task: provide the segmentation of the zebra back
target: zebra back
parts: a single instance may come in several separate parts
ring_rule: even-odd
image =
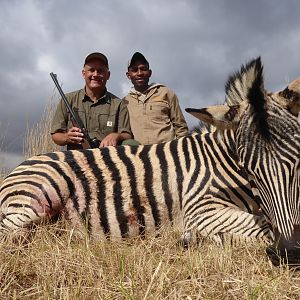
[[[184,137],[167,143],[154,145],[109,147],[98,149],[55,152],[33,157],[25,161],[4,180],[0,189],[0,208],[3,217],[0,226],[5,231],[28,227],[33,223],[37,223],[61,213],[75,226],[88,232],[93,236],[110,236],[114,238],[143,235],[177,219],[182,214],[185,230],[195,229],[203,235],[216,234],[222,230],[219,220],[215,218],[215,210],[225,207],[250,213],[257,213],[258,205],[245,174],[236,163],[236,152],[234,138],[231,131],[227,131],[222,140],[217,140],[218,133],[213,131]]]

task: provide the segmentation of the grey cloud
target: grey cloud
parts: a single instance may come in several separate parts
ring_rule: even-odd
[[[3,0],[0,4],[0,42],[1,46],[0,65],[0,130],[5,132],[4,142],[0,149],[19,154],[22,152],[22,138],[27,127],[38,121],[48,101],[53,95],[53,84],[49,76],[50,71],[57,73],[65,92],[79,88],[83,85],[81,70],[84,58],[87,54],[96,50],[106,53],[110,61],[111,77],[108,84],[109,89],[120,97],[124,96],[124,86],[129,86],[128,80],[125,76],[127,61],[135,51],[142,51],[149,60],[153,73],[152,79],[170,86],[179,96],[182,108],[189,106],[199,107],[222,102],[224,98],[224,85],[229,75],[250,59],[260,55],[265,66],[266,85],[269,90],[282,89],[287,82],[299,76],[298,65],[298,50],[300,45],[298,15],[300,4],[297,0],[282,1],[278,0],[250,1],[230,0],[226,1],[186,0],[165,0],[145,1],[131,0],[99,1],[93,0],[86,2],[78,0],[71,1]],[[185,114],[190,126],[197,124],[197,120]]]

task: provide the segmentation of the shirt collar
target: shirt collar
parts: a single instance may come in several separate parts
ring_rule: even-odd
[[[130,94],[134,94],[135,95],[140,96],[144,94],[146,94],[152,89],[159,86],[162,86],[162,84],[158,83],[151,83],[147,89],[143,92],[142,93],[136,90],[135,90],[134,86],[132,86],[129,92]]]
[[[82,101],[85,102],[89,101],[95,103],[104,102],[109,104],[111,102],[111,98],[110,95],[107,90],[105,90],[105,94],[95,102],[91,100],[89,96],[85,93],[85,89],[86,88],[82,89],[82,94],[83,98],[82,96]]]

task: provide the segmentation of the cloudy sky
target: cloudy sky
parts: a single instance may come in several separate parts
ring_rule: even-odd
[[[261,56],[265,67],[266,89],[271,90],[283,89],[287,83],[300,75],[300,24],[299,20],[300,2],[296,0],[222,0],[154,0],[150,1],[130,0],[59,0],[0,0],[0,160],[1,166],[12,167],[23,159],[23,139],[26,131],[40,120],[41,115],[55,94],[54,85],[49,75],[50,72],[57,73],[66,93],[83,87],[81,70],[84,58],[89,52],[99,51],[106,54],[110,62],[111,77],[108,83],[108,90],[123,98],[131,84],[125,76],[127,62],[134,51],[140,51],[147,57],[153,72],[152,81],[166,84],[177,93],[182,107],[203,107],[207,105],[222,103],[224,96],[224,85],[229,75],[252,58]],[[189,127],[195,126],[198,122],[185,113]]]

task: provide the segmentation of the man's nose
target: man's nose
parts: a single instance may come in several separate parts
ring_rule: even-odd
[[[93,71],[92,75],[95,76],[102,76],[102,72],[98,70],[94,70],[96,71]]]
[[[138,69],[137,72],[138,75],[142,74],[143,71],[140,69]]]

